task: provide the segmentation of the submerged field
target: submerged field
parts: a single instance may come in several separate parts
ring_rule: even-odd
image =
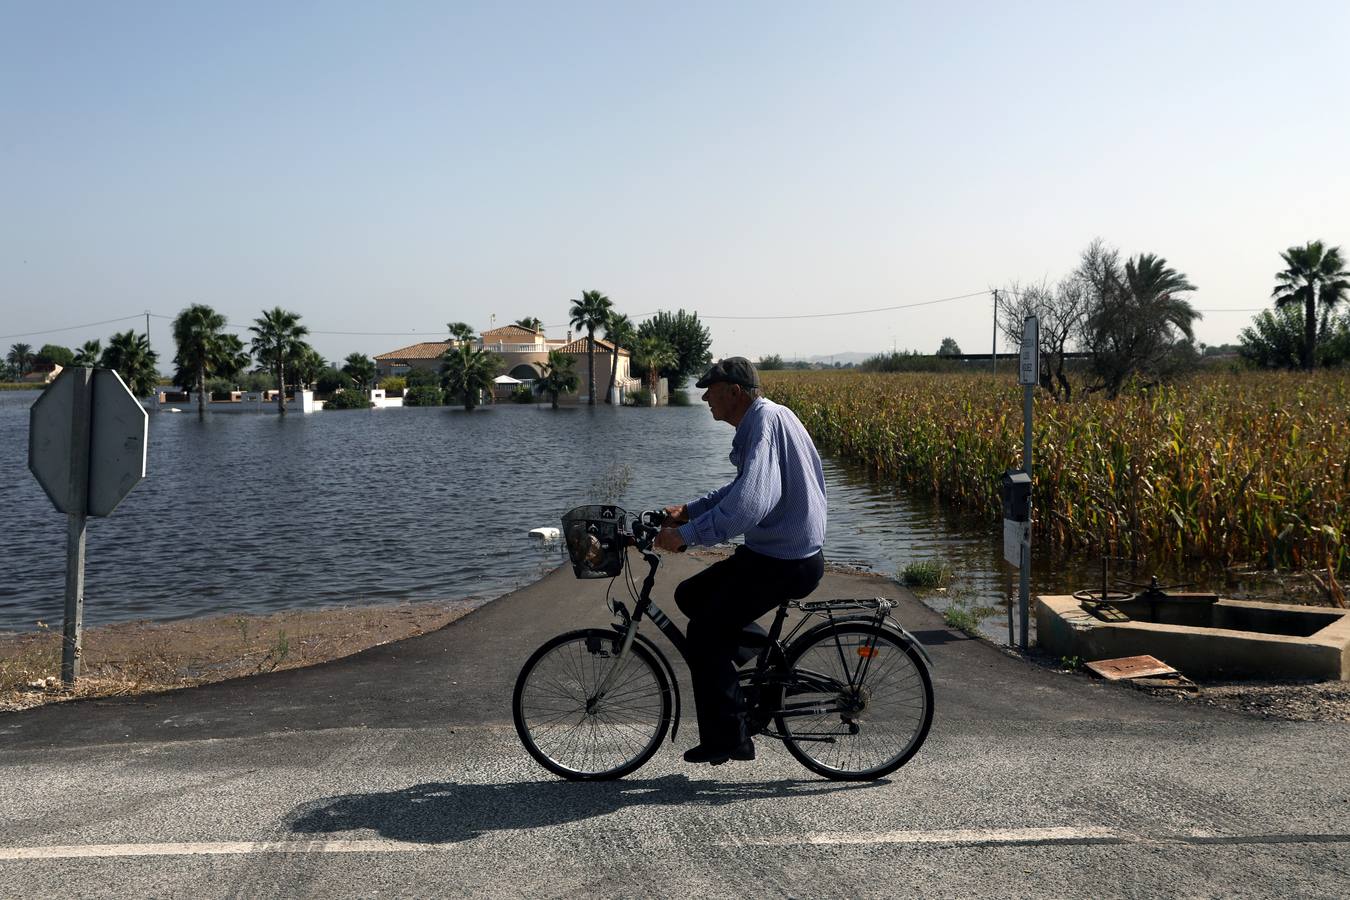
[[[1350,372],[1286,373],[1200,374],[1178,385],[1109,398],[1091,394],[1060,405],[1038,390],[1034,426],[1036,539],[1066,551],[1168,560],[1202,560],[1227,565],[1305,568],[1345,576],[1350,568]],[[822,372],[770,373],[765,376],[766,395],[793,408],[822,448],[865,464],[877,473],[956,505],[998,517],[998,475],[1021,462],[1023,397],[1012,376]]]

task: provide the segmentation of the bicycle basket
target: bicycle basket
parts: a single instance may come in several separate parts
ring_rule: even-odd
[[[628,514],[619,507],[606,505],[588,505],[572,509],[562,517],[562,532],[575,573],[578,578],[616,577],[622,570],[624,564],[623,539],[628,527]]]

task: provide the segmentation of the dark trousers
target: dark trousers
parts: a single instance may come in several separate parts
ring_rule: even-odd
[[[701,744],[720,748],[738,745],[747,739],[735,659],[741,628],[788,600],[804,598],[817,586],[823,574],[824,561],[821,552],[801,560],[782,560],[756,553],[741,546],[728,558],[718,562],[678,585],[674,597],[681,611],[689,617],[688,652]]]

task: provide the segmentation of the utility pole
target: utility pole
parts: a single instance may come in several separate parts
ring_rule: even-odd
[[[999,300],[999,290],[994,288],[993,293],[993,335],[991,351],[991,373],[996,375],[997,369],[997,360],[996,356],[997,346],[997,337],[998,325],[997,321]]]

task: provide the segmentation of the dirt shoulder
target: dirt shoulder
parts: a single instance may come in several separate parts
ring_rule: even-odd
[[[249,675],[315,665],[442,628],[478,606],[479,602],[441,602],[286,611],[263,616],[229,615],[164,622],[135,621],[85,629],[83,640],[82,675],[73,692],[64,690],[60,680],[61,638],[59,626],[25,634],[0,634],[0,711],[15,711],[70,699],[135,695],[212,683]]]

